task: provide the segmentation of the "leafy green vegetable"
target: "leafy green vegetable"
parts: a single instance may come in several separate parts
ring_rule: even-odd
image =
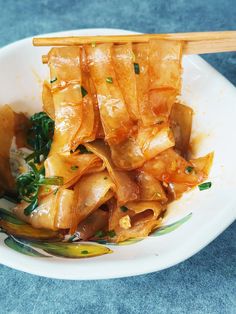
[[[212,184],[211,182],[206,182],[204,183],[203,183],[199,185],[198,186],[200,191],[201,191],[211,188]]]
[[[31,127],[29,130],[27,140],[28,144],[34,151],[33,153],[29,155],[26,159],[26,161],[34,160],[35,163],[40,163],[40,159],[41,155],[45,160],[50,150],[51,145],[54,132],[54,121],[44,112],[40,112],[35,114],[30,118],[31,123]]]
[[[72,165],[71,168],[72,171],[76,171],[79,167],[76,165]]]
[[[63,184],[63,178],[61,177],[56,176],[52,177],[46,177],[45,179],[45,170],[43,166],[39,169],[38,170],[34,163],[30,162],[29,164],[30,168],[30,172],[24,173],[18,176],[16,180],[17,188],[19,195],[20,199],[30,203],[29,206],[26,207],[24,211],[25,215],[30,215],[38,205],[38,195],[40,186],[45,185],[58,185],[58,186]]]

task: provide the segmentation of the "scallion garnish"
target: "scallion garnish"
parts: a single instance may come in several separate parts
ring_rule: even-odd
[[[79,167],[77,165],[73,165],[72,167],[71,165],[71,170],[74,171],[76,171]]]
[[[138,63],[134,63],[134,68],[135,74],[140,74],[140,70],[139,65]]]
[[[201,191],[211,188],[212,184],[211,182],[205,182],[199,185],[198,186],[199,190]]]
[[[95,48],[96,46],[96,42],[92,42],[91,44],[92,48]]]
[[[99,230],[95,233],[95,237],[101,238],[105,236],[106,235],[104,231],[100,230]]]
[[[190,166],[187,166],[185,169],[185,173],[188,174],[189,174],[193,171],[194,167]]]
[[[129,209],[125,206],[121,206],[120,209],[122,212],[127,212]]]
[[[111,230],[107,232],[107,235],[112,238],[116,236],[116,234],[114,230]]]
[[[106,82],[112,84],[113,82],[113,78],[111,77],[107,77],[106,80]]]
[[[26,160],[28,162],[32,160],[36,163],[40,163],[41,162],[40,157],[44,159],[46,159],[50,150],[52,139],[54,132],[54,121],[44,112],[40,112],[35,114],[30,118],[31,126],[28,133],[27,140],[28,145],[35,151],[27,157]]]
[[[50,83],[55,83],[53,82],[57,81],[57,77],[56,77],[52,79],[51,78]]]
[[[45,177],[45,171],[44,167],[42,167],[38,169],[35,164],[34,165],[31,161],[29,164],[30,170],[29,172],[21,174],[21,175],[17,177],[16,181],[18,193],[20,199],[30,203],[24,210],[24,214],[26,215],[30,215],[38,205],[38,195],[40,187],[44,185],[57,185],[59,186],[63,184],[63,178],[61,177],[56,176],[52,177]]]
[[[82,86],[81,85],[81,89],[82,97],[85,97],[88,93],[86,89]]]
[[[80,144],[77,148],[76,150],[79,150],[81,154],[92,154],[92,152],[88,150],[87,149],[84,145]]]

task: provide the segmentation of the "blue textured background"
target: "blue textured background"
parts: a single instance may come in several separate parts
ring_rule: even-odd
[[[236,227],[235,223],[206,248],[188,260],[176,266],[164,271],[143,276],[112,280],[79,282],[54,280],[34,276],[0,266],[0,313],[112,313],[201,313],[236,313],[236,239],[235,235]],[[223,30],[236,30],[236,9],[235,0],[210,0],[206,1],[198,0],[147,0],[137,1],[121,0],[117,1],[107,0],[98,1],[90,0],[75,1],[51,0],[38,1],[24,0],[0,0],[0,46],[28,36],[70,29],[100,27],[120,28],[143,32],[173,32]],[[203,57],[208,61],[236,85],[236,52],[225,54],[214,54]]]

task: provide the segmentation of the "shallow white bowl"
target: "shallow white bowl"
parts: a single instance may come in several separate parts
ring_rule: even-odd
[[[67,279],[104,279],[142,274],[161,270],[174,265],[192,256],[213,240],[233,222],[236,216],[236,165],[235,161],[236,149],[235,141],[236,127],[236,90],[234,86],[208,64],[198,56],[186,56],[183,61],[183,86],[182,99],[195,110],[194,118],[193,137],[198,144],[196,148],[196,157],[212,151],[216,153],[209,181],[212,181],[212,189],[201,192],[195,189],[170,206],[165,224],[169,224],[187,216],[189,219],[175,230],[157,237],[150,237],[140,242],[125,246],[111,246],[114,253],[92,258],[70,260],[57,257],[49,258],[31,257],[20,254],[6,247],[4,243],[5,235],[0,233],[0,262],[10,267],[31,273],[48,277]],[[32,39],[28,38],[9,45],[0,50],[0,104],[10,103],[14,110],[27,112],[31,114],[41,109],[41,84],[43,79],[48,78],[48,67],[41,64],[41,55],[48,53],[49,47],[38,48],[32,47]],[[47,35],[48,36],[93,35],[116,34],[127,34],[127,31],[107,29],[86,29]],[[10,206],[6,202],[1,201],[0,206]]]

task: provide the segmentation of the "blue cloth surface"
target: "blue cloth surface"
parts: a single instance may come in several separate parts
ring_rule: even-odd
[[[134,277],[119,279],[99,281],[66,281],[43,278],[10,269],[4,266],[0,266],[0,313],[112,313],[211,313],[236,313],[236,270],[235,266],[236,252],[236,224],[234,223],[212,243],[190,259],[172,268],[156,273]],[[236,30],[236,8],[234,0],[176,0],[146,0],[140,1],[118,0],[84,0],[80,1],[70,0],[43,1],[23,0],[0,0],[0,47],[19,39],[38,34],[72,29],[104,27],[109,28],[120,28],[149,33],[201,31],[220,30]],[[207,55],[203,57],[232,82],[236,85],[236,53]]]

